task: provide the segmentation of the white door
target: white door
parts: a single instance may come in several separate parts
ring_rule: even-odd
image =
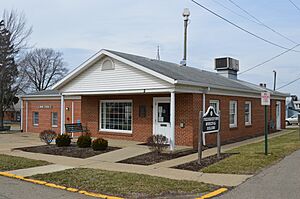
[[[276,103],[276,129],[279,130],[281,129],[281,103],[282,102],[278,101]]]
[[[167,137],[169,141],[170,135],[170,98],[166,97],[161,97],[163,98],[153,98],[153,134],[161,134]]]

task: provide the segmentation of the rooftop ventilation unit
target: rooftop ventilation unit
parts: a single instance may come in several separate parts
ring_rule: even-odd
[[[226,57],[222,58],[216,58],[215,61],[215,70],[221,75],[231,79],[237,79],[237,73],[239,70],[239,60],[234,59],[229,57]]]

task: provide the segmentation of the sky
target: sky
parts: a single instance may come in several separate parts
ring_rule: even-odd
[[[285,50],[265,42],[246,33],[208,12],[189,0],[92,0],[0,0],[0,14],[4,9],[8,10],[15,9],[25,14],[28,25],[34,28],[29,42],[36,48],[52,48],[63,53],[68,69],[72,70],[101,49],[108,49],[135,54],[155,59],[158,44],[160,48],[160,56],[162,60],[179,63],[183,56],[183,20],[182,13],[184,8],[189,8],[191,13],[188,28],[188,47],[187,64],[191,66],[210,71],[214,71],[214,58],[227,56],[240,60],[240,72],[263,62],[285,51]],[[259,1],[247,0],[231,0],[274,31],[270,30],[256,21],[228,0],[196,0],[201,4],[234,23],[266,40],[287,48],[291,48],[300,42],[300,11],[287,0],[263,0]],[[248,81],[255,84],[266,83],[269,88],[273,88],[273,70],[277,71],[277,88],[295,79],[300,77],[300,46],[294,49],[299,52],[291,51],[263,65],[245,73],[238,75],[239,79]],[[300,80],[279,90],[286,93],[296,94],[300,97]],[[293,0],[294,3],[300,7],[300,0]]]

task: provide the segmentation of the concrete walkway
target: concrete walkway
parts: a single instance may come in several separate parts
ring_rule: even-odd
[[[64,170],[73,168],[75,167],[65,166],[66,165],[50,164],[52,165],[48,165],[36,167],[31,168],[21,169],[9,171],[6,171],[9,173],[26,177],[38,174],[41,174],[55,172]]]
[[[251,175],[216,174],[203,173],[169,168],[177,165],[196,160],[197,158],[197,153],[153,165],[147,166],[127,164],[117,163],[115,162],[134,156],[149,152],[148,146],[135,145],[138,144],[128,141],[124,142],[118,141],[110,143],[112,145],[118,144],[122,144],[125,148],[92,157],[91,158],[83,159],[45,154],[32,153],[16,150],[11,151],[11,148],[34,145],[42,145],[36,134],[25,134],[17,135],[9,135],[9,138],[2,135],[0,135],[0,139],[5,138],[4,139],[10,140],[11,144],[3,142],[0,143],[0,153],[28,158],[32,159],[43,160],[53,163],[52,171],[59,170],[64,167],[69,168],[81,167],[82,168],[90,168],[133,173],[143,174],[181,180],[190,180],[214,184],[224,186],[236,186],[240,184],[250,177]],[[263,140],[263,136],[261,137],[255,138],[232,144],[226,145],[221,148],[223,152],[233,148]],[[205,157],[216,154],[216,148],[214,148],[203,151],[203,157]],[[284,130],[284,131],[272,134],[269,136],[270,138],[282,135],[291,132],[291,130]],[[34,168],[22,171],[28,176],[30,172],[34,173]],[[36,172],[40,172],[41,168],[37,168]],[[52,170],[45,169],[47,173]]]

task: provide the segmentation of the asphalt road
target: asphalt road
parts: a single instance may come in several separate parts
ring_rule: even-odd
[[[93,199],[90,197],[88,197],[84,195],[76,193],[72,193],[67,191],[56,189],[31,183],[5,177],[0,176],[0,199]]]
[[[251,178],[241,185],[234,189],[217,198],[222,199],[272,199],[276,198],[281,199],[281,198],[292,199],[300,199],[300,150],[295,152],[281,161],[275,165],[271,167],[266,169],[257,175]]]

